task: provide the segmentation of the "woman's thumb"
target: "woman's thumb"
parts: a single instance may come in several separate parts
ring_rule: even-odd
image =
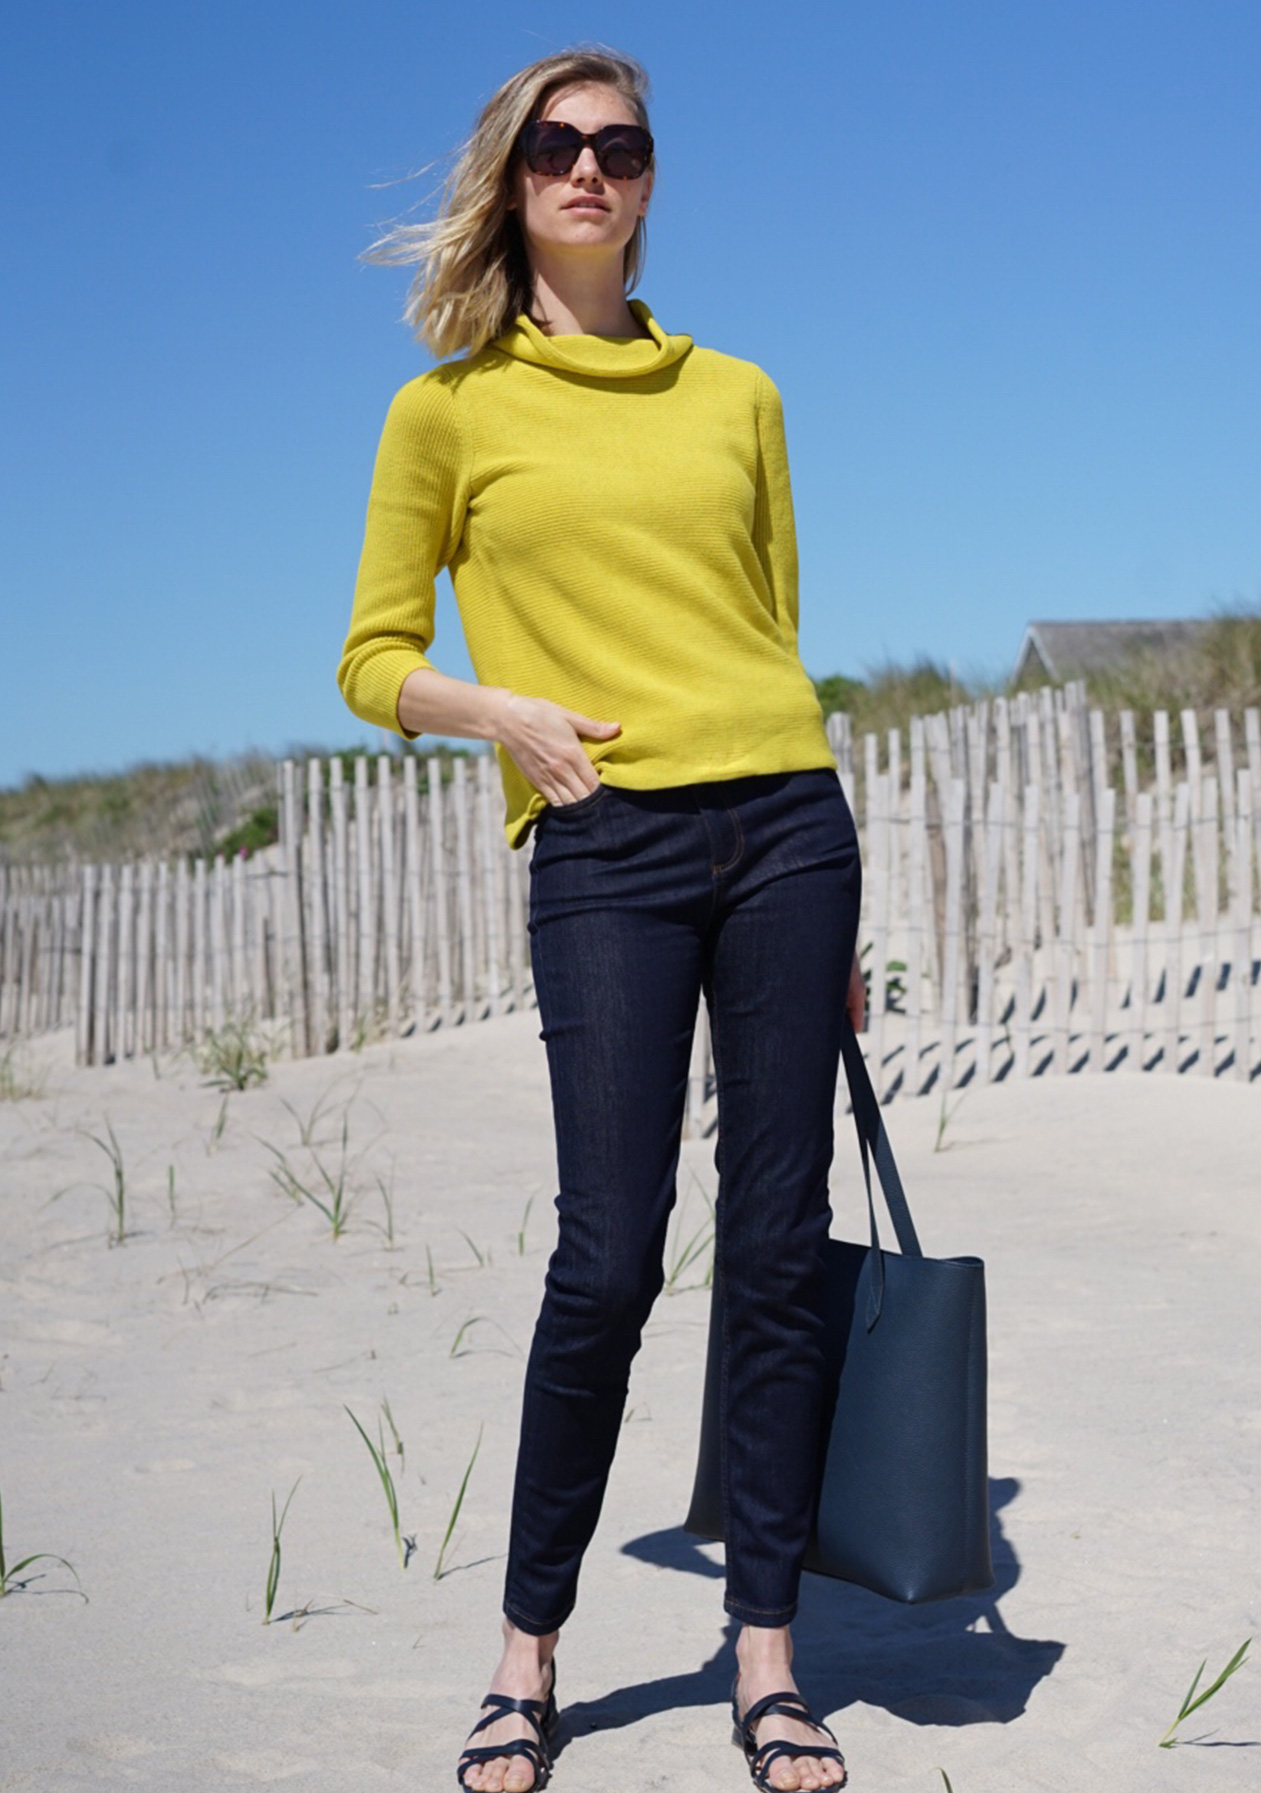
[[[568,712],[569,719],[579,735],[587,738],[608,739],[621,732],[620,722],[608,722],[590,718],[576,712]]]

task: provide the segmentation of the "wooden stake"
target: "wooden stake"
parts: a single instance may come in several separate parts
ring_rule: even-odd
[[[1190,792],[1186,780],[1178,782],[1174,797],[1173,814],[1168,835],[1168,851],[1162,850],[1162,875],[1165,885],[1166,962],[1163,1000],[1165,1007],[1163,1032],[1162,1069],[1171,1074],[1178,1072],[1184,978],[1182,971],[1183,902],[1186,854],[1190,821]]]
[[[329,1007],[335,1018],[337,1048],[344,1051],[350,1042],[354,1007],[352,956],[351,903],[347,809],[343,765],[340,756],[333,756],[329,766],[330,819],[332,843],[332,909],[330,920],[333,947],[332,966],[332,989]]]
[[[964,826],[966,786],[962,778],[951,779],[944,830],[946,867],[945,912],[946,918],[943,963],[942,1016],[940,1063],[943,1098],[953,1088],[956,1046],[959,1022],[960,988],[964,947],[962,904],[965,843]]]
[[[1098,795],[1095,878],[1095,905],[1093,921],[1091,988],[1091,1026],[1090,1065],[1093,1072],[1102,1072],[1106,1067],[1108,972],[1112,921],[1112,864],[1116,809],[1116,792],[1107,785]]]
[[[453,763],[452,799],[455,821],[455,868],[461,968],[462,1020],[468,1023],[480,1017],[476,979],[474,917],[470,841],[471,834],[466,760],[457,756]]]
[[[354,817],[357,887],[357,973],[353,1033],[369,1039],[375,1022],[377,986],[376,947],[379,911],[373,888],[372,821],[367,755],[356,758],[354,785]]]
[[[1036,942],[1038,926],[1038,884],[1041,850],[1039,825],[1040,795],[1038,784],[1028,784],[1024,793],[1022,872],[1020,910],[1021,924],[1016,965],[1014,1024],[1014,1076],[1028,1077],[1031,1067],[1031,1036]]]
[[[977,1074],[982,1083],[991,1082],[993,1075],[993,1038],[995,1015],[995,980],[997,949],[997,910],[1007,792],[997,782],[989,785],[981,880],[981,900],[978,941]]]
[[[400,994],[401,972],[399,929],[401,898],[395,846],[395,814],[390,759],[382,754],[378,759],[378,808],[381,878],[381,900],[384,913],[384,973],[386,986],[385,997],[388,1029],[392,1035],[398,1035],[400,1023]]]
[[[452,972],[448,904],[450,860],[445,848],[443,821],[443,796],[439,759],[435,755],[428,760],[429,816],[437,962],[438,1017],[441,1025],[449,1025],[453,1019]]]
[[[417,760],[409,754],[404,761],[404,824],[405,880],[409,926],[409,966],[407,979],[408,1001],[413,1027],[422,1031],[427,1025],[425,958],[426,937]]]
[[[1080,793],[1070,787],[1066,792],[1059,906],[1059,930],[1056,943],[1054,1069],[1062,1074],[1070,1070],[1070,1039],[1075,963],[1075,938],[1078,913],[1078,862],[1080,843]]]
[[[1148,963],[1150,919],[1153,798],[1149,791],[1137,796],[1131,852],[1131,884],[1133,895],[1133,913],[1131,947],[1130,1010],[1127,1050],[1125,1060],[1126,1068],[1137,1071],[1145,1068],[1145,1041],[1148,994]]]
[[[906,1060],[903,1089],[910,1096],[919,1094],[922,1086],[921,1060],[923,983],[925,975],[925,886],[927,859],[926,794],[921,729],[919,765],[911,774],[908,852],[908,902],[906,1000],[907,1011]],[[912,745],[912,766],[916,758],[913,736]]]

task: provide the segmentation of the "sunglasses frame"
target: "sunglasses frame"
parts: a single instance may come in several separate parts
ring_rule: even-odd
[[[571,173],[586,146],[591,148],[601,173],[606,179],[632,180],[641,178],[650,166],[654,150],[653,138],[645,128],[637,124],[608,125],[593,133],[582,133],[562,119],[531,120],[522,130],[518,139],[518,149],[531,171],[547,178],[562,178]],[[615,175],[606,167],[601,140],[626,131],[637,132],[646,142],[643,164],[638,174]],[[535,157],[539,154],[531,134],[541,129],[564,131],[570,135],[564,153],[575,144],[573,159],[565,170],[553,171],[535,166]]]

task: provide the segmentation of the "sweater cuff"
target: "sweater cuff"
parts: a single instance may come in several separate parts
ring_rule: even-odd
[[[402,684],[412,672],[424,668],[432,669],[432,662],[415,648],[400,647],[382,647],[350,667],[344,666],[339,681],[348,706],[362,720],[400,735],[409,741],[417,738],[416,732],[405,729],[398,719],[397,706]]]

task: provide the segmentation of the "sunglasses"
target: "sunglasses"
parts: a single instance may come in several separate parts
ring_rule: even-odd
[[[585,147],[591,147],[601,173],[612,180],[633,180],[643,175],[653,154],[653,140],[648,131],[637,125],[609,125],[592,134],[581,133],[572,125],[561,121],[541,120],[526,124],[519,138],[520,151],[531,171],[544,176],[562,176],[571,173]]]

